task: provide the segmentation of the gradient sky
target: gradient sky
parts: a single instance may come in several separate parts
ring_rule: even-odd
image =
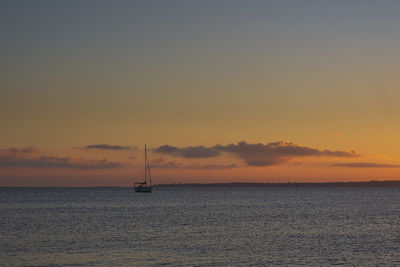
[[[0,185],[81,185],[96,186],[105,185],[130,186],[142,173],[144,142],[153,149],[151,155],[155,183],[190,182],[255,182],[392,180],[400,178],[400,104],[400,1],[84,1],[64,1],[1,1],[0,6],[0,159]],[[165,144],[173,148],[175,152],[159,153]],[[241,141],[248,145],[239,147]],[[249,158],[258,160],[256,165]]]

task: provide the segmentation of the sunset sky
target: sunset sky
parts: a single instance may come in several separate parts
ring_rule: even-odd
[[[149,147],[154,183],[271,182],[302,182],[400,180],[400,1],[150,1],[69,1],[0,1],[0,147],[0,186],[131,186],[143,176],[144,143]]]

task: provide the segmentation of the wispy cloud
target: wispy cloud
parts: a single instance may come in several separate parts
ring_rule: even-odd
[[[249,144],[243,141],[236,144],[232,144],[224,146],[218,145],[209,148],[200,146],[181,148],[165,145],[155,149],[154,152],[173,156],[178,156],[186,158],[206,158],[219,156],[223,152],[233,154],[242,159],[246,162],[248,166],[268,166],[282,164],[294,158],[305,157],[359,157],[360,155],[354,151],[346,151],[320,150],[318,149],[286,142],[274,142],[266,144]]]
[[[199,164],[196,164],[192,165],[186,165],[185,168],[190,169],[194,169],[211,170],[217,170],[230,169],[236,168],[240,167],[236,164],[219,165],[215,164],[203,164],[205,165]]]
[[[28,147],[17,148],[13,147],[2,149],[0,150],[0,154],[4,155],[5,154],[10,154],[14,155],[19,154],[31,154],[37,151],[37,150],[35,147],[31,146],[26,146]]]
[[[183,163],[179,163],[175,161],[168,161],[164,158],[163,157],[159,157],[159,158],[152,160],[150,164],[151,166],[151,168],[160,169],[172,169],[181,168],[185,165]]]
[[[103,159],[99,160],[95,159],[91,160],[86,160],[85,158],[73,159],[69,157],[65,157],[42,155],[37,155],[37,150],[31,146],[24,148],[9,148],[0,150],[0,167],[23,167],[46,168],[57,168],[80,169],[102,169],[117,168],[123,166],[123,164],[119,162],[114,162]]]
[[[96,144],[92,145],[89,145],[83,148],[86,149],[91,149],[108,150],[133,150],[137,149],[136,147],[126,146],[117,145],[101,144]]]
[[[169,162],[153,164],[152,163],[151,167],[157,169],[186,169],[207,170],[217,170],[230,169],[240,167],[236,164],[221,165],[211,164],[197,164],[185,165],[185,164],[174,161],[169,161]]]
[[[182,163],[175,161],[170,161],[164,160],[166,159],[161,157],[156,159],[151,162],[151,166],[152,168],[165,169],[190,169],[209,170],[226,169],[230,169],[240,167],[236,164],[219,165],[217,164],[190,164],[186,165]]]
[[[363,162],[353,162],[349,163],[340,163],[332,164],[331,166],[335,167],[339,167],[358,168],[399,168],[400,166],[400,165],[396,164],[387,164],[381,163]]]
[[[124,165],[119,162],[112,162],[105,159],[99,160],[87,160],[83,158],[76,160],[66,157],[47,156],[43,156],[36,158],[26,158],[8,157],[0,156],[0,167],[24,167],[47,168],[57,168],[80,169],[105,169],[122,167]]]

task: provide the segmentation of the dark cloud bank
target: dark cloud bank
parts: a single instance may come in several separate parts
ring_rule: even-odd
[[[131,150],[136,149],[136,147],[124,146],[117,145],[99,144],[95,144],[93,145],[89,145],[83,148],[86,149],[91,149],[108,150]]]
[[[321,150],[305,146],[301,146],[293,143],[281,142],[274,142],[266,144],[249,144],[243,141],[236,144],[230,144],[225,146],[219,145],[211,147],[197,146],[193,146],[182,148],[166,145],[158,147],[153,152],[178,157],[182,157],[191,159],[196,158],[206,158],[217,157],[223,152],[232,154],[244,160],[248,166],[269,166],[282,164],[294,158],[305,157],[344,157],[346,158],[359,157],[360,155],[354,151],[343,151]]]
[[[117,168],[123,166],[123,164],[119,162],[112,162],[105,159],[99,160],[87,160],[83,158],[78,159],[74,159],[67,157],[48,156],[44,155],[38,156],[33,155],[35,151],[31,146],[26,148],[20,148],[22,149],[12,148],[4,149],[0,150],[0,167],[24,167],[47,168],[57,168],[80,169],[102,169]]]

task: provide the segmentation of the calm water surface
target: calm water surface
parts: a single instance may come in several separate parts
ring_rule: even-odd
[[[226,187],[157,187],[152,194],[137,194],[130,188],[0,188],[0,266],[147,266],[151,265],[200,266],[325,265],[400,265],[400,188],[380,187],[370,188],[362,187]]]

